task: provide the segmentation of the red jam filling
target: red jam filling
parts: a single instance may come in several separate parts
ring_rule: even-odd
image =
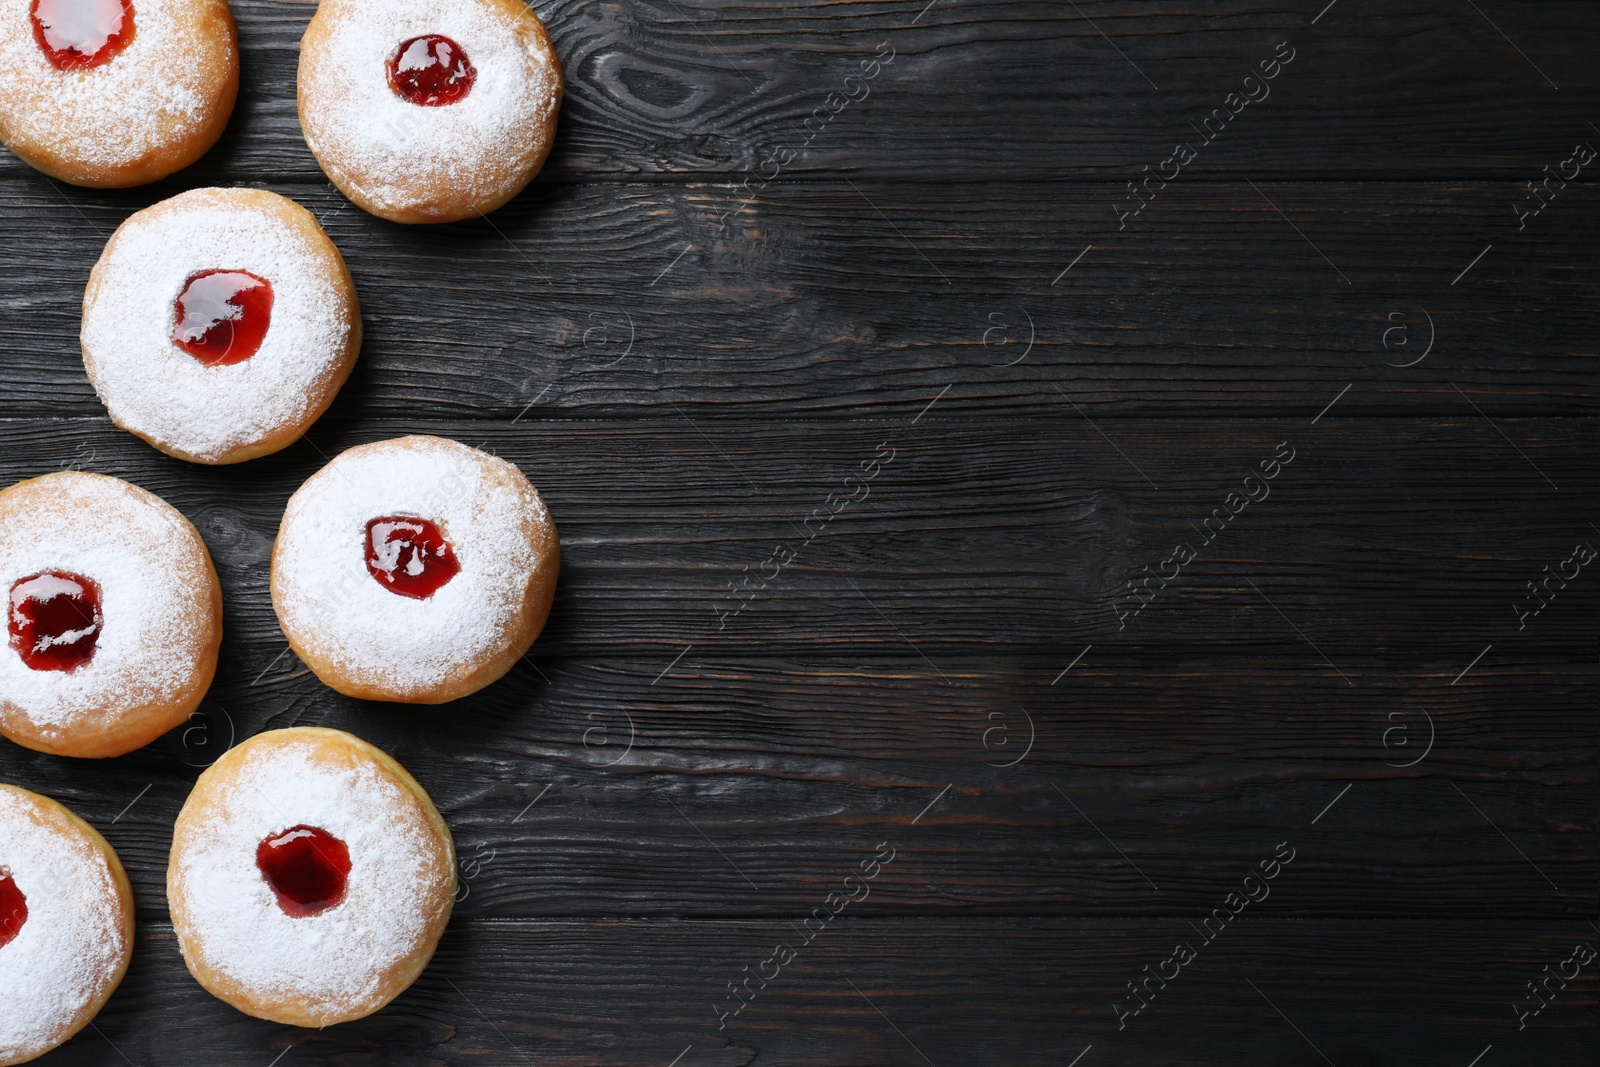
[[[11,942],[20,931],[28,916],[25,898],[10,875],[0,874],[0,949]]]
[[[427,599],[459,573],[460,567],[452,548],[438,525],[428,520],[410,517],[392,516],[373,519],[367,525],[365,552],[368,571],[383,586],[396,594],[416,599]]]
[[[207,366],[240,364],[257,353],[269,329],[274,296],[270,282],[248,272],[233,270],[211,270],[190,277],[176,302],[172,341]]]
[[[71,672],[92,659],[103,624],[100,589],[92,580],[69,572],[48,571],[19,580],[11,587],[8,620],[11,645],[31,670]]]
[[[399,97],[419,106],[436,107],[457,103],[469,95],[478,73],[460,46],[450,38],[434,34],[404,40],[388,63],[389,84]]]
[[[52,65],[62,71],[88,69],[106,63],[126,48],[134,35],[134,11],[130,0],[32,0],[31,19],[36,41]]]
[[[285,913],[293,917],[311,917],[340,904],[344,897],[351,864],[347,847],[341,840],[318,828],[300,825],[269,837],[260,843],[257,850],[257,864],[265,879],[275,892],[280,906]]]

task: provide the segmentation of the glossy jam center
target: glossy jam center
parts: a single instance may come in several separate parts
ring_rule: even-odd
[[[428,520],[411,517],[392,516],[373,519],[368,523],[365,549],[368,571],[379,583],[396,594],[416,599],[427,599],[456,576],[460,568],[452,547],[436,524]]]
[[[69,572],[48,571],[19,580],[10,589],[8,620],[11,645],[30,669],[41,671],[73,671],[92,659],[103,624],[100,589],[92,580]]]
[[[346,844],[320,828],[300,825],[262,840],[257,850],[257,864],[265,879],[275,892],[280,906],[285,913],[293,917],[310,917],[338,905],[343,901],[351,864]]]
[[[0,948],[2,948],[17,936],[29,915],[24,896],[8,874],[0,873]]]
[[[419,106],[436,107],[457,103],[469,94],[475,82],[477,72],[460,46],[450,38],[434,34],[404,40],[388,63],[388,74],[390,87],[404,99]]]
[[[204,364],[215,366],[238,364],[250,358],[258,351],[269,329],[274,296],[270,282],[248,272],[232,270],[215,270],[199,273],[190,278],[176,302],[172,341]]]
[[[107,62],[126,48],[134,34],[134,12],[131,0],[32,0],[31,15],[35,39],[50,62],[59,70],[79,70],[95,67]]]

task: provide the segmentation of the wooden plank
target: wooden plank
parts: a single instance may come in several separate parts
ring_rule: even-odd
[[[314,1032],[249,1019],[206,994],[184,971],[169,927],[143,923],[130,976],[95,1023],[48,1062],[61,1064],[154,1063],[295,1063],[375,1060],[397,1067],[442,1063],[726,1067],[771,1063],[879,1065],[990,1064],[1023,1067],[1323,1063],[1400,1067],[1422,1062],[1468,1065],[1492,1044],[1496,1061],[1576,1066],[1594,1058],[1594,985],[1585,971],[1519,1032],[1512,1005],[1532,1001],[1524,983],[1567,961],[1577,942],[1598,943],[1586,923],[1535,924],[1508,918],[1494,923],[1286,922],[1264,915],[1224,928],[1208,946],[1183,922],[1144,923],[1049,920],[915,923],[859,921],[842,914],[719,1030],[734,981],[771,971],[775,945],[801,940],[785,922],[454,922],[428,971],[389,1008],[365,1020]],[[1169,957],[1179,942],[1197,951],[1187,966],[1119,1031],[1116,1005],[1133,1001],[1126,985]],[[1285,894],[1297,872],[1291,866],[1277,880]]]
[[[847,174],[881,180],[1141,178],[1187,140],[1200,151],[1193,167],[1212,177],[1496,177],[1535,181],[1590,131],[1595,32],[1584,0],[1442,9],[1423,0],[1335,7],[1315,23],[1322,5],[1216,4],[1154,10],[1133,0],[1057,5],[1020,1],[891,0],[849,5],[718,0],[707,4],[534,4],[549,26],[570,78],[559,138],[541,188],[560,182],[634,176],[682,180],[772,174],[768,159],[781,161],[781,178]],[[180,180],[206,184],[320,178],[294,111],[298,41],[314,5],[266,0],[237,0],[244,73],[239,106],[221,145]],[[1219,107],[1241,111],[1209,145],[1195,129]],[[1293,55],[1270,82],[1244,83],[1263,64]],[[1229,93],[1254,93],[1260,104],[1229,103]]]
[[[915,656],[869,664],[683,659],[666,675],[655,660],[539,660],[448,712],[360,704],[327,691],[289,656],[260,679],[243,672],[232,650],[203,715],[144,750],[108,764],[67,761],[0,746],[0,777],[59,798],[105,831],[129,869],[145,917],[161,919],[171,825],[198,772],[232,743],[265,729],[318,724],[349,730],[383,747],[418,775],[451,824],[462,860],[464,917],[793,915],[815,906],[841,864],[849,868],[881,842],[914,833],[919,847],[888,869],[854,910],[867,916],[938,913],[1203,917],[1263,848],[1304,830],[1317,842],[1304,885],[1281,902],[1281,914],[1378,918],[1413,909],[1437,917],[1585,916],[1598,867],[1592,817],[1596,746],[1585,724],[1597,671],[1592,663],[1489,661],[1452,686],[1457,664],[1365,665],[1356,690],[1318,670],[1270,659],[1128,658],[1093,650],[1063,678],[1058,663],[947,662],[950,685],[938,684]]]
[[[1056,411],[1063,391],[1094,416],[1255,417],[1315,413],[1329,396],[1353,385],[1340,414],[1461,417],[1476,405],[1491,416],[1595,414],[1595,293],[1600,219],[1573,189],[1520,232],[1512,206],[1526,193],[1509,184],[1175,185],[1120,230],[1116,212],[1136,203],[1115,186],[908,186],[859,183],[790,185],[751,200],[724,189],[605,186],[553,189],[481,223],[420,230],[395,227],[364,215],[322,186],[279,186],[320,214],[352,265],[368,332],[362,359],[334,411],[347,417],[503,419],[522,417],[807,417],[915,414],[946,386],[966,410],[1012,416]],[[173,190],[110,195],[52,191],[29,177],[0,182],[0,269],[6,272],[0,333],[0,416],[102,414],[84,373],[77,342],[82,288],[108,234],[128,211]]]
[[[108,835],[129,867],[141,920],[134,968],[96,1025],[46,1062],[153,1064],[923,1065],[1593,1065],[1597,1056],[1593,964],[1520,1028],[1530,989],[1596,928],[1595,571],[1558,579],[1594,527],[1596,217],[1590,167],[1533,215],[1529,184],[1595,144],[1592,2],[1146,6],[1126,0],[821,0],[539,4],[569,69],[570,91],[551,165],[527,194],[488,221],[416,231],[378,223],[331,190],[303,143],[293,109],[297,44],[312,3],[236,0],[245,64],[240,108],[220,147],[190,171],[152,188],[107,194],[61,187],[0,154],[0,484],[70,466],[132,478],[193,517],[216,555],[229,606],[219,679],[201,715],[146,749],[114,761],[56,760],[0,741],[0,777],[63,799]],[[184,971],[165,912],[164,875],[172,822],[201,767],[244,736],[297,723],[348,728],[394,753],[436,798],[460,845],[464,894],[434,965],[392,1008],[357,1024],[307,1032],[248,1019],[205,994]],[[368,705],[333,695],[287,652],[266,597],[268,552],[286,499],[343,447],[409,432],[437,432],[497,451],[530,472],[561,524],[566,566],[549,632],[508,679],[448,709]],[[367,315],[364,360],[327,421],[284,455],[226,471],[171,461],[108,425],[75,345],[82,286],[110,231],[134,210],[194,185],[270,186],[314,209],[352,262]],[[829,911],[885,842],[895,858],[742,1012],[729,989]],[[1182,942],[1199,956],[1136,1017],[1129,987]],[[1234,118],[1213,111],[1287,40],[1295,58]],[[1267,900],[1243,904],[1244,876],[1291,849]],[[1237,494],[1283,445],[1295,454],[1247,506]],[[1199,546],[1175,578],[1128,585],[1175,563],[1175,544]],[[1192,146],[1180,176],[1131,190]],[[1211,937],[1220,908],[1250,912]]]
[[[1053,420],[969,419],[952,403],[917,420],[808,423],[525,421],[519,424],[364,423],[346,431],[331,423],[284,453],[237,469],[205,469],[164,458],[102,420],[0,422],[0,480],[7,482],[71,465],[127,478],[172,501],[209,537],[229,601],[230,637],[259,649],[257,672],[282,648],[266,593],[269,549],[289,494],[330,456],[356,443],[420,431],[460,437],[519,464],[546,496],[564,538],[563,574],[541,655],[674,657],[692,643],[702,655],[926,655],[930,680],[948,655],[1072,655],[1088,641],[1113,647],[1269,651],[1295,663],[1326,666],[1336,682],[1364,658],[1428,653],[1466,665],[1490,642],[1505,656],[1592,651],[1596,583],[1573,561],[1574,546],[1600,540],[1588,509],[1596,488],[1590,420],[1347,420],[1338,414],[1246,422],[1126,421],[1098,429],[1062,401]],[[1179,546],[1199,555],[1183,566]]]

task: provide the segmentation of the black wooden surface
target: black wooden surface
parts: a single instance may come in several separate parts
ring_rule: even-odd
[[[134,968],[93,1028],[44,1061],[62,1064],[1021,1065],[1594,1064],[1597,962],[1519,1028],[1515,1007],[1583,941],[1596,946],[1596,562],[1536,613],[1527,587],[1600,538],[1595,479],[1597,235],[1592,166],[1524,222],[1530,183],[1600,137],[1593,65],[1600,25],[1591,2],[1179,6],[1086,2],[540,3],[571,78],[556,154],[531,190],[490,220],[424,230],[388,226],[347,205],[317,172],[295,121],[293,74],[307,3],[238,2],[246,87],[225,141],[199,165],[160,186],[111,194],[72,189],[0,160],[0,482],[71,466],[125,477],[170,499],[207,537],[228,596],[222,668],[202,715],[142,752],[93,764],[0,747],[0,778],[59,797],[109,836],[134,878],[140,933]],[[428,787],[458,838],[465,893],[435,961],[415,987],[371,1020],[311,1033],[248,1019],[205,994],[181,967],[162,893],[170,825],[200,768],[253,732],[301,723],[348,728],[392,752]],[[333,695],[287,652],[266,597],[270,544],[288,495],[339,449],[408,432],[442,433],[511,458],[540,486],[562,530],[565,568],[548,632],[504,682],[445,710],[363,704]],[[346,253],[362,295],[369,339],[352,382],[305,442],[239,469],[207,470],[169,460],[112,427],[84,377],[76,343],[80,291],[106,237],[126,215],[184,187],[258,182],[310,206]],[[1137,217],[1130,190],[1286,40],[1295,58]],[[1269,889],[1208,941],[1202,923],[1280,848],[1294,852]],[[819,934],[802,925],[882,846],[895,857]],[[1197,954],[1135,1017],[1130,988],[1182,942]],[[1181,543],[1198,553],[1141,611],[1127,584],[1161,568]],[[1230,514],[1229,493],[1288,448],[1269,495]],[[862,95],[808,134],[804,122],[842,91]],[[769,185],[753,174],[784,147],[798,150]],[[886,456],[864,492],[845,477]],[[798,954],[770,978],[776,945]]]

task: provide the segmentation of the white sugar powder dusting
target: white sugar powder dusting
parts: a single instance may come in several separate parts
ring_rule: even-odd
[[[263,207],[259,190],[202,189],[183,194],[135,215],[118,230],[97,265],[83,319],[82,340],[91,379],[118,426],[213,462],[235,449],[262,440],[305,418],[341,365],[353,318],[341,295],[344,277],[334,251]],[[234,365],[208,366],[171,342],[175,304],[189,277],[206,270],[243,270],[267,280],[274,288],[269,331],[256,355]]]
[[[549,523],[539,495],[514,466],[458,443],[438,438],[414,436],[346,451],[303,485],[288,504],[274,560],[273,591],[285,631],[313,635],[320,649],[347,669],[391,690],[425,689],[504,649],[525,605],[529,582],[540,566],[540,553],[528,525]],[[385,516],[414,516],[437,522],[453,549],[461,571],[425,601],[397,595],[371,577],[365,562],[366,523]]]
[[[0,0],[0,128],[8,128],[18,141],[48,144],[68,161],[93,166],[127,165],[189,134],[189,128],[202,120],[202,109],[218,95],[218,87],[204,81],[211,65],[194,61],[216,49],[203,35],[191,0],[136,0],[134,37],[122,52],[98,67],[63,72],[52,65],[36,42],[30,15],[32,0]]]
[[[420,888],[447,881],[451,873],[434,828],[418,808],[409,791],[367,762],[317,760],[317,739],[309,738],[286,742],[231,765],[227,788],[209,793],[210,807],[199,821],[182,826],[172,857],[173,887],[183,899],[183,925],[201,962],[238,983],[256,998],[302,998],[313,1015],[345,1014],[376,1006],[385,972],[420,947],[433,917],[418,899]],[[293,918],[283,911],[256,863],[257,847],[264,839],[301,824],[322,829],[345,843],[351,861],[343,902],[315,916]]]
[[[100,587],[104,622],[91,661],[71,672],[31,670],[8,644],[0,647],[0,706],[12,706],[37,725],[62,729],[107,708],[134,708],[171,700],[193,682],[196,665],[211,638],[200,623],[211,618],[212,604],[209,584],[191,580],[191,575],[208,573],[203,548],[185,518],[158,498],[115,478],[63,471],[11,490],[5,503],[9,522],[0,529],[0,596],[5,596],[17,581],[51,569],[91,578]]]
[[[323,0],[318,17],[332,20],[332,32],[314,59],[315,78],[301,83],[307,142],[324,167],[337,169],[346,182],[376,204],[397,210],[413,203],[416,184],[444,180],[453,187],[484,197],[521,178],[530,159],[543,153],[541,132],[559,104],[559,63],[542,47],[530,47],[507,21],[506,15],[480,0]],[[387,64],[403,41],[429,34],[443,35],[458,43],[478,73],[468,97],[448,106],[423,107],[400,98],[389,85]]]
[[[28,916],[17,936],[0,951],[0,1062],[9,1062],[52,1045],[86,1005],[97,998],[117,973],[126,949],[117,884],[103,855],[86,842],[40,820],[36,801],[12,789],[0,789],[0,873],[9,874],[25,898]]]

